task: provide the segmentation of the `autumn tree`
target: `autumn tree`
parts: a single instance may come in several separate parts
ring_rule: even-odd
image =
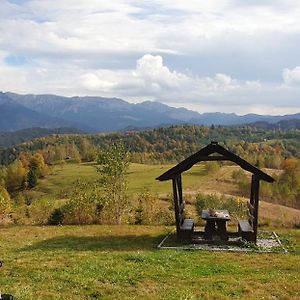
[[[39,153],[36,153],[30,157],[29,162],[28,168],[29,168],[27,175],[27,179],[28,187],[31,188],[35,187],[37,185],[38,179],[38,178],[45,177],[46,173],[48,172],[48,168],[46,164],[45,163],[43,155]]]
[[[98,164],[97,171],[101,174],[100,182],[103,189],[104,193],[105,202],[107,203],[106,208],[110,210],[113,221],[116,224],[120,224],[124,213],[126,209],[128,204],[127,189],[127,174],[129,166],[130,158],[129,153],[125,148],[124,144],[120,143],[114,143],[108,148],[98,154],[97,162]]]
[[[300,188],[300,160],[294,159],[286,159],[282,164],[283,172],[281,176],[280,177],[280,181],[283,183],[287,184],[291,189],[295,189],[295,190]]]
[[[83,137],[81,139],[80,137],[78,149],[80,153],[82,160],[87,161],[94,161],[96,158],[97,154],[95,146],[90,143],[90,141]]]
[[[67,145],[66,148],[66,152],[67,156],[68,156],[75,162],[80,163],[81,161],[81,157],[78,149],[74,142],[72,143]]]
[[[37,178],[40,178],[45,176],[48,170],[46,163],[45,165],[44,157],[39,153],[37,153],[32,156],[31,157],[29,161],[29,170],[33,171],[36,174]]]
[[[290,198],[293,202],[293,206],[298,207],[300,206],[300,160],[294,159],[288,159],[284,161],[282,165],[283,169],[283,173],[280,175],[279,180],[279,185],[278,187],[282,197]]]
[[[16,160],[15,162],[10,165],[7,169],[6,182],[7,191],[12,192],[22,189],[26,186],[27,173],[28,171],[24,166],[20,160]]]
[[[10,211],[12,206],[11,205],[11,200],[9,195],[6,189],[2,186],[0,186],[0,217],[3,217],[7,215]]]

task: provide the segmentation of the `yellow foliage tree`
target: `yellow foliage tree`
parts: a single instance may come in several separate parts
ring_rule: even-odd
[[[11,200],[9,195],[7,191],[4,187],[0,186],[0,217],[4,217],[6,215],[10,212],[12,207],[11,204]]]
[[[7,168],[6,181],[7,190],[10,192],[13,192],[21,189],[25,187],[28,170],[24,167],[23,163],[19,160],[17,160],[13,163]]]
[[[29,168],[35,172],[38,178],[43,177],[47,174],[48,168],[46,164],[45,163],[44,158],[41,153],[36,153],[30,158],[29,167]]]

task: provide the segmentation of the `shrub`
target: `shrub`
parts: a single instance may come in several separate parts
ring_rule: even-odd
[[[205,195],[200,193],[196,197],[196,207],[199,214],[200,215],[202,211],[202,210],[211,208],[214,209],[221,209],[228,210],[230,214],[233,218],[234,219],[242,218],[246,213],[247,209],[245,201],[238,197],[236,198],[232,197],[218,196],[214,194],[209,195]]]
[[[38,225],[44,225],[48,223],[48,220],[53,210],[53,201],[50,200],[46,198],[42,199],[41,199],[33,201],[31,205],[29,207],[28,205],[28,210],[27,214],[31,221],[31,224]]]
[[[102,212],[104,205],[103,199],[101,197],[101,192],[96,184],[93,183],[91,184],[79,181],[76,181],[75,185],[69,201],[63,208],[64,221],[62,222],[65,224],[86,224],[99,223]]]
[[[170,225],[174,223],[173,208],[169,205],[167,206],[162,203],[157,195],[151,194],[148,189],[144,189],[144,191],[139,194],[136,201],[134,211],[134,224],[157,225]]]
[[[210,162],[206,162],[205,165],[205,169],[207,173],[213,173],[217,172],[220,168],[220,163],[219,163],[216,161],[212,161]]]
[[[51,214],[49,218],[47,223],[50,225],[62,225],[64,220],[64,214],[65,214],[63,209],[61,208],[56,208]]]

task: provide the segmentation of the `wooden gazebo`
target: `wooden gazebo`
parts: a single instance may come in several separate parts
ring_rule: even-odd
[[[248,202],[249,218],[248,220],[239,220],[239,234],[245,239],[256,243],[257,237],[258,216],[259,200],[259,189],[261,180],[271,183],[275,181],[272,177],[249,163],[240,157],[229,151],[215,142],[211,142],[211,143],[197,152],[170,169],[155,179],[161,181],[172,180],[173,188],[173,197],[176,225],[177,237],[181,240],[189,240],[193,239],[194,229],[194,222],[190,219],[185,219],[184,214],[185,203],[183,199],[182,184],[182,178],[181,174],[189,169],[197,163],[205,161],[231,161],[237,164],[243,169],[252,173],[251,189],[250,194],[250,201]]]

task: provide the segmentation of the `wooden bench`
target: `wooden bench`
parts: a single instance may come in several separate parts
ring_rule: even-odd
[[[191,219],[185,219],[184,214],[184,203],[182,203],[179,208],[179,216],[180,226],[179,235],[179,239],[186,240],[191,240],[193,236],[194,230],[194,221]]]
[[[238,223],[238,229],[239,233],[244,240],[252,242],[255,241],[255,238],[253,226],[253,222],[255,218],[253,214],[254,212],[254,207],[249,203],[251,202],[247,201],[248,215],[248,220],[239,220]]]
[[[191,240],[193,236],[194,230],[194,221],[191,219],[184,219],[180,227],[179,235],[180,239],[187,240]]]

